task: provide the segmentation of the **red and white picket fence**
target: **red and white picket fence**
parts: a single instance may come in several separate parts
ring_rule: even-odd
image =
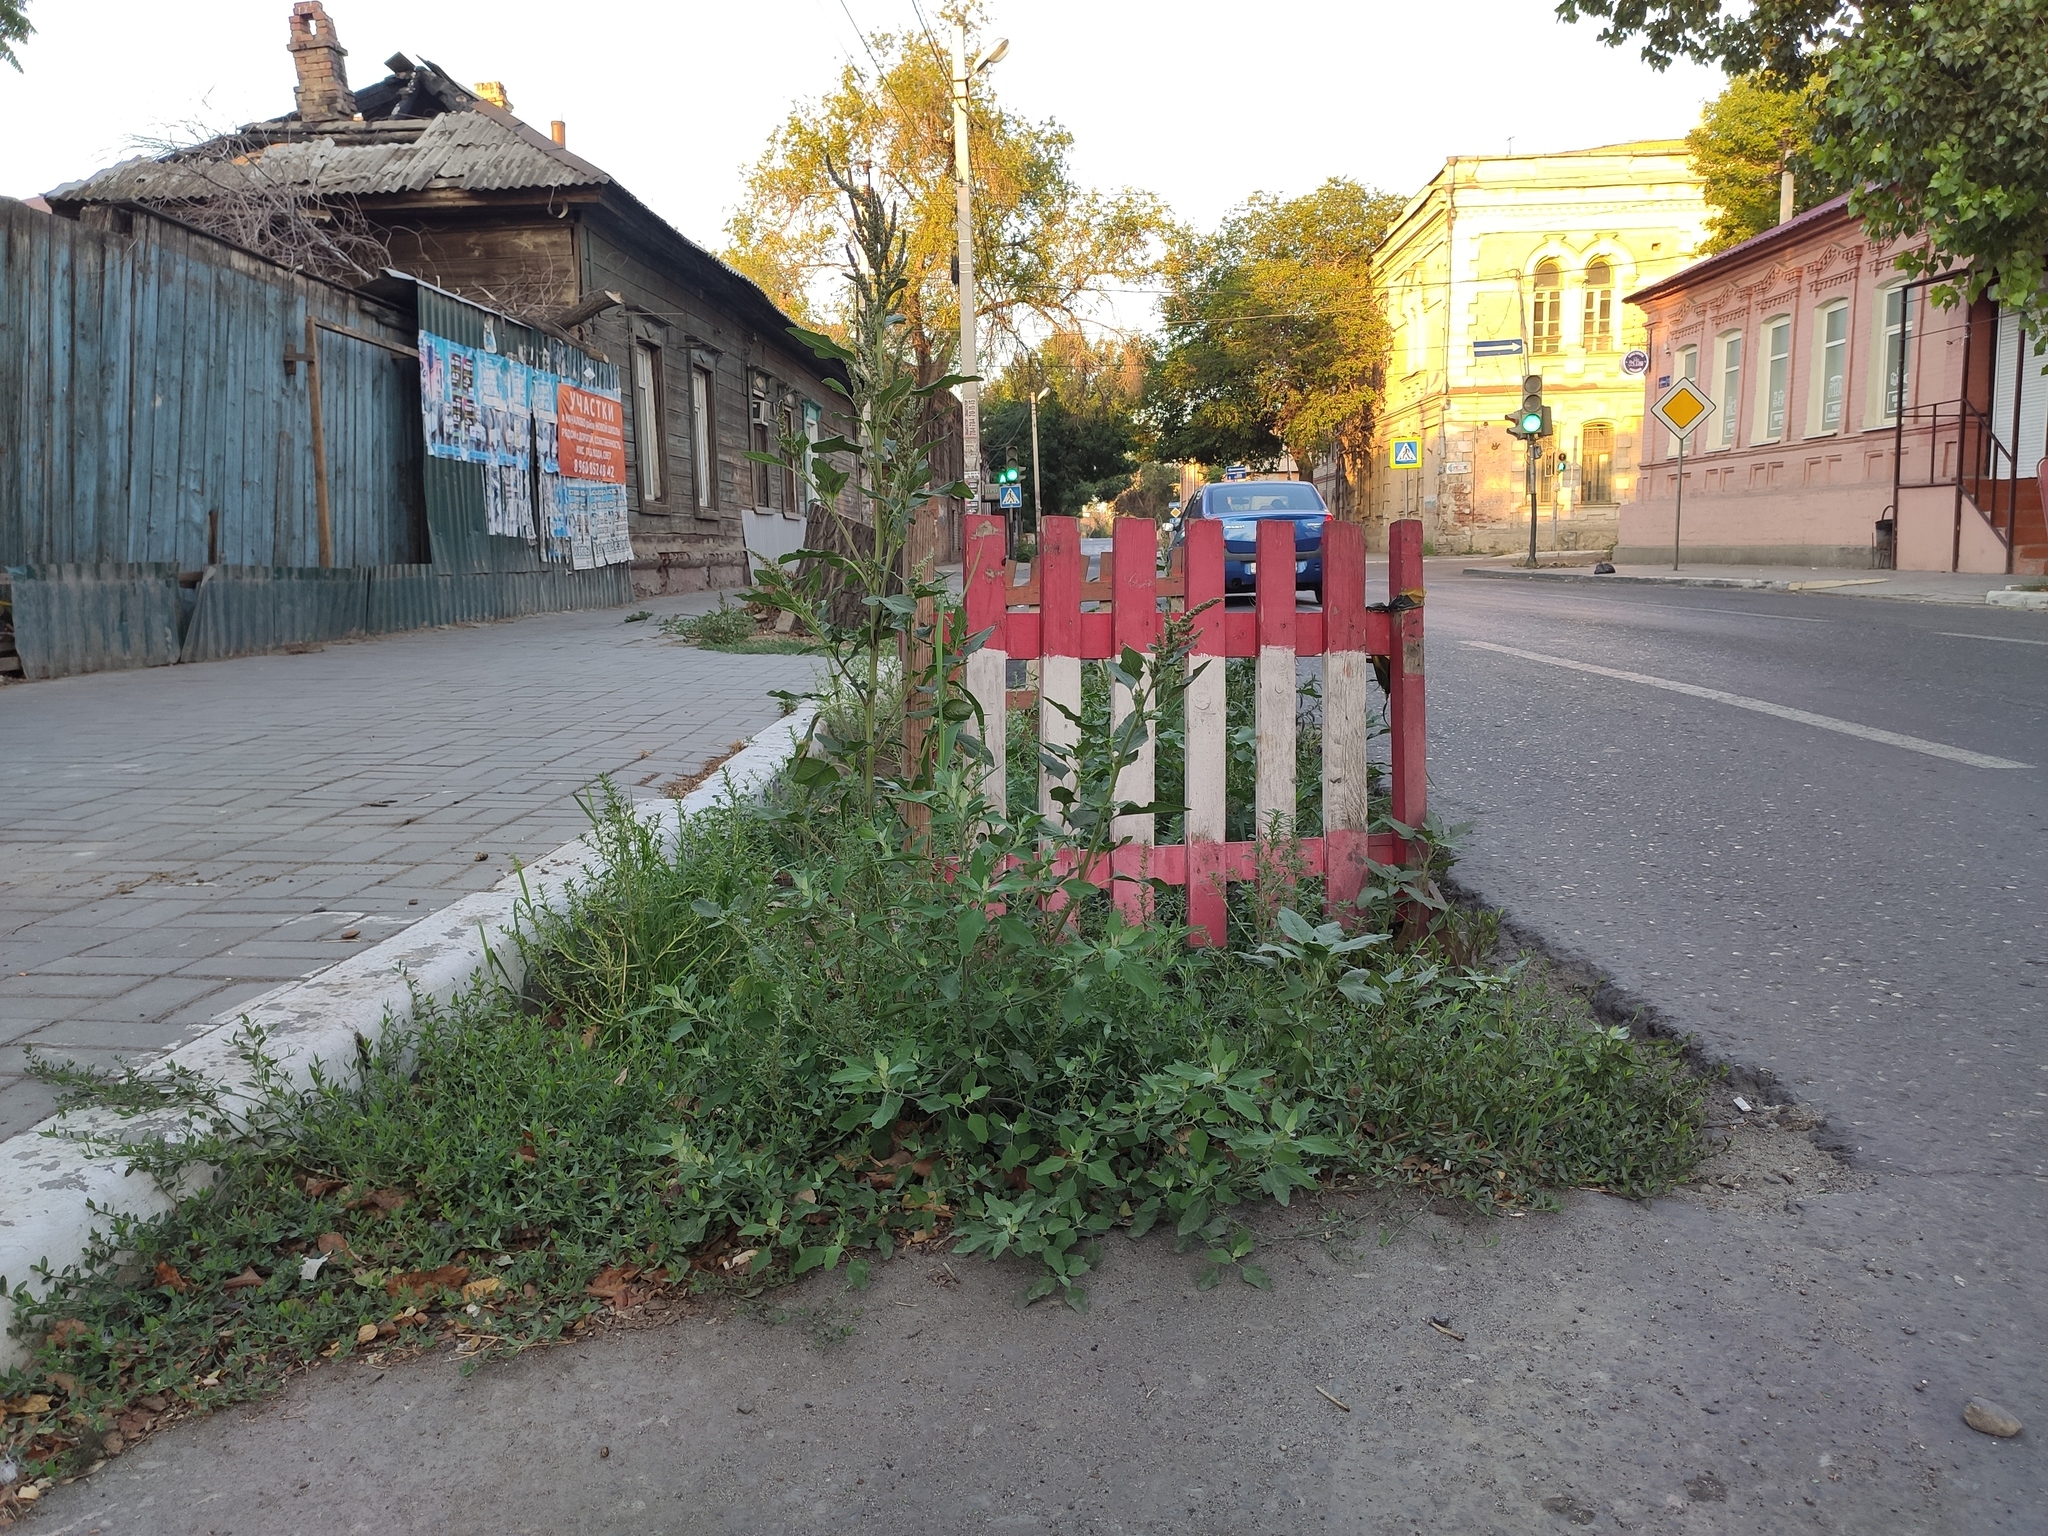
[[[1369,833],[1368,746],[1375,656],[1387,659],[1391,746],[1391,819],[1411,828],[1421,825],[1426,809],[1421,523],[1406,519],[1390,525],[1387,604],[1367,606],[1364,534],[1358,525],[1332,520],[1323,531],[1324,602],[1320,613],[1297,610],[1293,521],[1277,518],[1259,524],[1253,610],[1225,611],[1223,530],[1215,519],[1194,520],[1169,572],[1158,573],[1156,523],[1119,518],[1099,579],[1089,582],[1076,518],[1045,517],[1028,579],[1019,582],[1000,516],[972,515],[965,520],[966,629],[990,639],[967,659],[965,683],[982,708],[994,764],[985,787],[991,802],[1005,804],[1004,729],[1009,659],[1036,658],[1039,671],[1039,737],[1046,743],[1074,744],[1079,730],[1055,705],[1080,713],[1082,661],[1154,651],[1165,611],[1198,612],[1186,704],[1185,844],[1157,845],[1153,816],[1122,817],[1110,870],[1087,872],[1099,884],[1110,876],[1118,907],[1134,920],[1146,911],[1147,879],[1185,887],[1192,943],[1224,943],[1226,882],[1255,879],[1262,852],[1322,878],[1332,911],[1355,902],[1367,879],[1367,861],[1396,866],[1411,858],[1411,848],[1394,833]],[[1256,840],[1226,840],[1225,657],[1257,658]],[[1297,670],[1299,656],[1323,656],[1322,837],[1294,837]],[[1120,802],[1153,803],[1153,752],[1151,744],[1117,781]],[[1056,818],[1048,776],[1040,769],[1040,810]],[[1119,686],[1114,711],[1123,719],[1132,703]]]

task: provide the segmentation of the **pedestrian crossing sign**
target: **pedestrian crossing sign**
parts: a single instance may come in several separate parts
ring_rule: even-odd
[[[1421,465],[1421,443],[1419,437],[1398,437],[1392,440],[1390,463],[1393,468],[1419,469]]]
[[[1687,436],[1716,409],[1713,402],[1692,380],[1681,378],[1662,395],[1652,408],[1652,414],[1681,439]]]
[[[998,496],[999,508],[1003,510],[1021,510],[1023,503],[1021,484],[1005,484],[998,487]]]

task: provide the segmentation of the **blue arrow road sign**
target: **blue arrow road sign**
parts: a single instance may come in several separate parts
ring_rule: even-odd
[[[999,508],[1006,510],[1021,510],[1023,503],[1022,486],[1015,484],[1006,484],[999,487]]]
[[[1473,355],[1477,358],[1511,356],[1523,355],[1524,346],[1520,337],[1494,340],[1475,340],[1472,345]]]

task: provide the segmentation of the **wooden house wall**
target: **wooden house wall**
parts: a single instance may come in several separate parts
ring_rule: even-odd
[[[844,400],[799,353],[792,338],[764,334],[736,315],[673,257],[648,249],[617,223],[592,215],[581,226],[584,292],[618,291],[630,306],[606,310],[583,328],[590,343],[620,365],[629,418],[628,453],[633,458],[631,347],[636,335],[662,346],[666,454],[665,495],[658,503],[641,501],[637,461],[630,466],[632,528],[638,549],[724,549],[738,562],[744,545],[740,512],[757,507],[754,466],[745,456],[750,448],[750,376],[757,371],[822,408],[827,433],[844,428],[837,410]],[[698,515],[690,418],[692,354],[711,361],[716,499],[708,515]],[[783,511],[784,477],[772,473],[766,510]]]
[[[285,371],[286,354],[304,346],[306,316],[410,347],[411,321],[379,301],[291,273],[170,221],[112,210],[95,213],[93,227],[0,198],[0,444],[0,565],[102,562],[313,566],[318,558],[308,370]],[[417,367],[411,358],[324,330],[320,341],[334,562],[353,567],[423,559]]]
[[[565,208],[561,218],[544,218],[527,208],[508,213],[456,216],[417,209],[372,214],[391,251],[393,267],[482,304],[518,315],[557,312],[575,303],[580,293],[580,268],[574,224]]]

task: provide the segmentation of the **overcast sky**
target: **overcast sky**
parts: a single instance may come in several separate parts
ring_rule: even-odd
[[[1078,175],[1098,185],[1131,184],[1160,194],[1180,217],[1205,225],[1253,189],[1293,194],[1339,174],[1406,195],[1453,153],[1558,149],[1685,132],[1720,76],[1691,67],[1655,74],[1632,53],[1599,47],[1590,27],[1557,23],[1548,0],[993,0],[993,32],[1013,42],[994,76],[1009,106],[1071,129]],[[380,79],[392,52],[432,59],[462,82],[502,79],[518,115],[539,127],[565,118],[571,147],[601,165],[695,240],[717,248],[745,165],[797,98],[817,96],[866,31],[915,25],[912,0],[551,1],[327,0],[357,85]],[[36,33],[20,51],[25,74],[0,71],[0,192],[39,193],[129,154],[128,136],[196,117],[226,124],[277,115],[292,107],[287,0],[28,0]]]

